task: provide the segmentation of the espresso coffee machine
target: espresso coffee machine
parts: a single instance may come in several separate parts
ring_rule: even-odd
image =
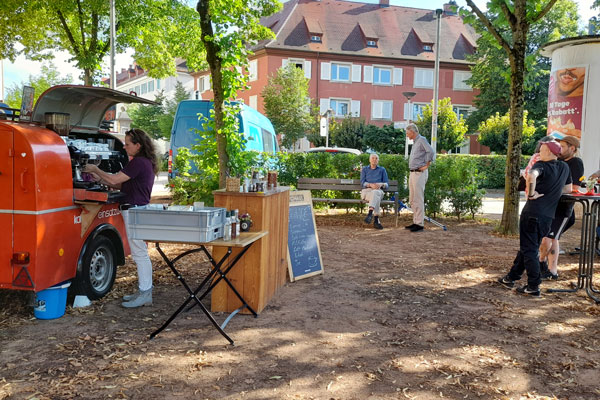
[[[73,182],[74,188],[96,189],[100,187],[92,178],[90,174],[83,172],[84,167],[89,163],[97,164],[103,171],[111,173],[116,173],[122,170],[127,160],[127,156],[119,151],[110,150],[110,143],[96,142],[91,140],[105,141],[108,139],[100,139],[90,138],[86,140],[66,138],[65,141],[69,149],[72,169]]]

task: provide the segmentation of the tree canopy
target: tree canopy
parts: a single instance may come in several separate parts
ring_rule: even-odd
[[[506,154],[508,146],[509,126],[510,125],[509,114],[507,113],[501,116],[498,112],[480,124],[478,129],[479,133],[478,141],[482,144],[489,147],[491,151],[497,154]],[[523,134],[524,142],[527,143],[535,136],[536,129],[531,120],[527,120],[527,113],[525,110],[523,122]]]
[[[448,152],[453,151],[458,147],[462,146],[464,140],[464,136],[467,131],[467,127],[462,116],[458,117],[454,111],[450,98],[445,98],[438,101],[437,138],[437,147],[438,151],[444,150]],[[423,111],[423,114],[419,116],[416,124],[419,128],[419,133],[431,141],[431,135],[433,104],[433,100],[432,103],[426,106]]]
[[[0,4],[0,15],[9,15],[0,25],[0,57],[13,60],[20,54],[31,60],[52,59],[55,50],[63,50],[69,53],[78,68],[82,70],[82,77],[86,86],[98,83],[102,71],[101,67],[103,58],[110,52],[109,0],[33,0],[24,2],[20,0],[3,0]],[[135,61],[153,77],[163,77],[175,74],[175,57],[186,58],[191,69],[200,69],[204,64],[199,38],[198,15],[182,0],[147,0],[145,1],[115,1],[116,15],[116,53],[123,52],[125,48],[133,48]]]
[[[15,83],[11,86],[7,88],[5,101],[11,108],[21,108],[23,86],[26,85],[35,88],[34,103],[35,104],[40,95],[52,86],[72,83],[72,76],[61,77],[59,72],[52,63],[46,64],[42,65],[40,74],[36,75],[30,75],[28,81],[20,84]]]
[[[276,74],[269,77],[268,83],[263,89],[262,94],[264,101],[264,107],[266,116],[270,119],[277,133],[283,135],[282,140],[282,145],[288,149],[292,148],[296,141],[305,136],[311,125],[312,121],[310,110],[311,105],[308,88],[309,81],[305,76],[303,71],[291,63],[286,66],[279,69]]]
[[[171,131],[177,107],[182,100],[186,100],[190,98],[190,92],[187,91],[181,82],[177,81],[173,98],[166,98],[162,90],[155,98],[156,105],[148,105],[136,104],[129,106],[128,113],[132,120],[131,127],[142,129],[152,137],[156,139],[169,139],[171,135]]]

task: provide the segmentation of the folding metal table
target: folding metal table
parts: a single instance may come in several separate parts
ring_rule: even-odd
[[[593,279],[594,259],[596,252],[596,229],[598,225],[598,216],[600,208],[600,195],[587,195],[574,193],[562,195],[561,200],[582,203],[583,209],[580,244],[579,263],[577,282],[572,284],[572,289],[548,289],[547,293],[566,292],[575,292],[583,288],[591,299],[592,298],[597,304],[600,303],[600,298],[596,297],[593,293],[600,293],[600,291],[594,288],[592,283]]]
[[[170,259],[163,251],[160,246],[160,242],[155,242],[156,249],[179,281],[189,294],[184,302],[159,329],[153,332],[150,336],[151,340],[167,327],[186,307],[190,302],[194,302],[190,307],[199,306],[201,310],[216,328],[233,346],[234,342],[224,331],[225,327],[238,312],[246,308],[257,318],[257,313],[250,307],[227,277],[227,275],[246,252],[256,241],[265,236],[268,232],[262,231],[260,232],[245,232],[235,239],[227,241],[220,239],[203,243],[190,243],[199,246],[185,251]],[[229,286],[242,303],[241,307],[231,313],[220,326],[212,314],[201,302],[214,288],[222,280]],[[175,268],[175,263],[186,256],[200,251],[204,252],[212,266],[211,271],[195,290],[192,290],[179,270]],[[207,247],[226,247],[227,251],[220,260],[216,261]],[[233,248],[240,248],[241,250],[233,259],[227,262]],[[181,242],[165,241],[161,243],[172,243],[191,244],[188,242]]]

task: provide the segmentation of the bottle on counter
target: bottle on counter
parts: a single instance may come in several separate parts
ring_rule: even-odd
[[[230,211],[231,217],[230,215],[231,223],[231,237],[232,239],[236,239],[238,235],[239,229],[239,224],[236,217],[236,211],[238,210],[232,210]]]
[[[235,224],[236,230],[236,237],[239,237],[240,235],[240,228],[241,230],[239,215],[239,211],[240,210],[236,209],[234,211],[234,218],[236,222],[236,226]]]
[[[230,212],[228,211],[226,211],[225,218],[224,233],[223,240],[227,241],[231,240],[231,225]]]

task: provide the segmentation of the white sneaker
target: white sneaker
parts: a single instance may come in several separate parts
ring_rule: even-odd
[[[135,294],[129,296],[133,296],[130,300],[122,302],[122,306],[126,308],[135,308],[143,306],[152,306],[152,288],[145,291],[139,291]]]

